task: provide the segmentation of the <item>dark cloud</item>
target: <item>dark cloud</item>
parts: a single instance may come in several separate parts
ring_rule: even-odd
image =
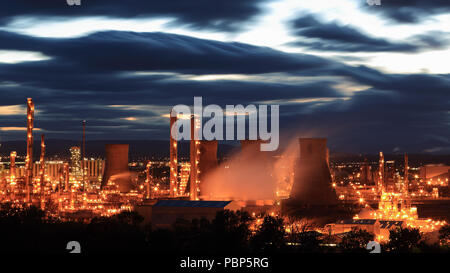
[[[199,39],[186,36],[163,33],[144,33],[113,31],[100,32],[78,38],[57,39],[53,38],[35,38],[3,31],[0,31],[0,40],[5,40],[0,45],[0,49],[11,49],[39,51],[54,58],[58,63],[82,65],[86,67],[88,71],[94,69],[98,71],[143,71],[147,70],[170,71],[197,74],[245,73],[250,74],[284,71],[297,71],[331,64],[332,62],[312,55],[298,54],[294,59],[292,54],[288,54],[265,47],[260,47],[239,43],[226,43],[215,41]],[[33,71],[33,64],[28,64]],[[55,69],[60,71],[61,67]]]
[[[24,105],[26,97],[33,97],[36,103],[36,126],[44,129],[50,138],[70,138],[79,132],[80,120],[87,119],[90,126],[90,139],[156,139],[166,137],[168,128],[167,120],[159,116],[164,113],[168,113],[171,106],[181,103],[192,105],[194,96],[202,96],[205,104],[247,104],[262,101],[280,100],[284,103],[280,107],[283,132],[292,131],[297,135],[328,136],[333,150],[371,152],[393,145],[402,145],[410,150],[419,151],[442,146],[442,138],[447,139],[450,134],[449,123],[450,95],[448,91],[450,84],[450,75],[408,74],[389,74],[364,66],[355,67],[309,55],[284,53],[269,48],[197,39],[184,36],[159,33],[103,32],[79,38],[61,39],[36,38],[0,31],[0,49],[9,49],[37,51],[49,56],[49,60],[0,65],[0,105]],[[210,74],[246,74],[255,78],[243,80],[219,80],[201,81],[189,79],[193,75],[205,75]],[[24,116],[0,114],[0,127],[25,126],[25,112]],[[368,86],[368,90],[357,92],[342,90],[335,86],[347,82]],[[9,138],[21,137],[23,133],[8,133]],[[135,108],[120,107],[115,108],[108,105],[131,105]],[[153,72],[137,75],[137,71]],[[429,140],[428,135],[440,141]],[[138,120],[125,120],[133,116]]]
[[[406,42],[392,42],[388,40],[380,38],[373,38],[353,27],[346,25],[340,25],[334,22],[328,23],[321,22],[312,15],[308,15],[297,18],[291,22],[293,34],[300,38],[291,44],[304,47],[315,50],[326,51],[357,52],[357,51],[374,52],[415,52],[420,50],[442,48],[448,45],[448,34],[441,32],[433,32],[412,37]]]
[[[358,1],[361,3],[361,7],[368,12],[377,12],[388,18],[392,21],[398,23],[419,23],[427,19],[431,16],[450,12],[450,2],[447,0],[381,0],[381,6],[371,6],[367,5],[366,1]]]
[[[450,95],[428,97],[427,92],[409,94],[405,92],[397,92],[389,90],[381,90],[373,88],[366,91],[356,93],[350,100],[326,102],[313,112],[299,112],[295,105],[282,107],[290,116],[283,118],[283,129],[292,131],[292,135],[300,135],[306,137],[322,136],[328,137],[332,151],[355,152],[368,151],[374,153],[381,150],[391,150],[398,146],[404,151],[411,152],[423,152],[428,148],[442,146],[443,140],[447,142],[444,147],[450,148],[450,135],[448,110],[450,109]],[[296,129],[292,130],[291,124],[296,124]],[[425,83],[420,87],[425,88]],[[403,81],[407,81],[406,77]],[[434,90],[430,88],[426,90]]]
[[[146,18],[171,17],[175,18],[177,23],[182,24],[186,24],[194,28],[210,28],[231,31],[238,29],[245,22],[255,16],[263,12],[261,5],[269,0],[232,0],[222,1],[200,0],[191,1],[181,0],[172,0],[168,1],[160,0],[127,0],[125,4],[123,0],[81,0],[81,6],[69,6],[65,0],[40,1],[30,0],[20,0],[12,1],[0,0],[0,23],[6,24],[17,16],[53,18],[60,21],[60,17],[69,18],[92,16],[100,16],[116,18]]]
[[[85,37],[66,39],[33,38],[7,32],[0,32],[0,36],[5,40],[0,49],[13,49],[38,51],[52,58],[48,60],[0,65],[0,81],[18,83],[20,87],[9,87],[10,90],[38,89],[47,101],[63,101],[69,99],[73,101],[82,96],[91,96],[91,102],[102,100],[96,95],[100,92],[108,96],[108,104],[121,104],[132,99],[131,103],[163,103],[167,105],[185,102],[187,97],[191,103],[193,95],[209,96],[224,101],[253,101],[296,98],[300,95],[304,97],[335,97],[340,95],[331,86],[337,82],[323,81],[312,83],[291,84],[287,83],[261,83],[253,81],[194,81],[184,79],[193,75],[216,74],[246,74],[251,75],[264,73],[289,72],[296,73],[303,71],[328,67],[332,69],[338,63],[314,56],[302,54],[288,54],[268,48],[236,43],[226,43],[192,38],[184,36],[161,33],[138,33],[113,31],[93,34]],[[167,72],[172,74],[137,74],[138,71],[158,73]],[[9,100],[17,101],[17,96],[12,96]],[[16,95],[22,91],[14,91]]]

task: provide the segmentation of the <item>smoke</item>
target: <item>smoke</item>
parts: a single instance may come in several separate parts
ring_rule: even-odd
[[[123,172],[118,174],[112,175],[109,179],[108,183],[115,184],[116,184],[121,192],[127,192],[133,189],[136,189],[136,183],[138,175],[136,172]]]
[[[137,174],[133,172],[123,172],[121,173],[112,175],[109,180],[114,183],[119,180],[126,179],[131,179],[133,177],[137,176]]]
[[[275,162],[273,174],[277,182],[277,196],[282,197],[288,197],[291,191],[294,180],[294,175],[295,165],[300,153],[299,148],[298,138],[290,140],[288,144],[283,152]]]
[[[289,195],[290,187],[292,187],[293,176],[294,158],[299,155],[298,141],[292,141],[292,144],[288,145],[281,155],[276,156],[268,152],[262,152],[257,149],[248,149],[235,154],[228,160],[220,165],[218,168],[206,175],[202,182],[204,185],[202,194],[205,199],[214,200],[272,200],[281,194]]]

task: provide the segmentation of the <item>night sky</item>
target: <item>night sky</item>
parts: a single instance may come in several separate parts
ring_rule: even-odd
[[[222,1],[202,0],[128,1],[110,0],[81,0],[81,6],[68,6],[65,0],[41,1],[24,0],[0,1],[0,136],[2,140],[25,139],[26,119],[26,97],[32,97],[36,105],[36,133],[45,133],[48,139],[79,139],[82,119],[88,120],[88,139],[168,139],[168,114],[172,106],[179,104],[193,105],[193,96],[202,96],[204,104],[280,104],[280,123],[283,145],[293,136],[328,137],[330,147],[335,151],[371,153],[381,150],[389,152],[450,153],[450,2],[423,0],[381,0],[382,6],[368,6],[365,0],[230,0]]]

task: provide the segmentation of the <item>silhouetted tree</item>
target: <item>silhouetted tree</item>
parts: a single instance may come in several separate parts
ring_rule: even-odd
[[[440,242],[442,245],[449,246],[450,244],[450,225],[448,224],[444,226],[439,230],[439,236]]]
[[[343,237],[341,242],[338,246],[345,252],[365,252],[367,244],[374,239],[374,234],[361,229],[355,228],[354,227],[351,231],[346,233]]]
[[[283,219],[279,217],[266,216],[262,224],[259,229],[256,233],[251,239],[251,244],[253,251],[259,252],[260,251],[268,251],[270,252],[284,249],[286,245],[285,231]]]
[[[322,236],[323,235],[318,232],[314,231],[304,231],[302,232],[293,234],[289,237],[291,238],[290,242],[298,244],[297,245],[295,249],[297,251],[310,253],[313,252],[321,252]]]
[[[115,216],[118,220],[119,222],[133,226],[137,226],[141,224],[142,223],[144,219],[141,215],[134,211],[124,211],[119,214]]]
[[[390,234],[389,238],[390,240],[387,246],[388,250],[394,252],[410,252],[419,247],[419,243],[422,237],[421,236],[419,229],[411,228],[403,228],[401,227],[396,229],[390,230]]]
[[[175,234],[173,231],[166,229],[158,229],[154,231],[153,230],[150,236],[150,250],[153,252],[164,253],[168,253],[180,251],[176,248]]]
[[[224,210],[218,212],[216,216],[213,220],[211,224],[211,231],[214,236],[214,243],[216,244],[216,248],[220,248],[218,252],[243,251],[247,250],[247,246],[250,235],[250,231],[249,226],[252,219],[248,213],[244,211],[236,211]]]

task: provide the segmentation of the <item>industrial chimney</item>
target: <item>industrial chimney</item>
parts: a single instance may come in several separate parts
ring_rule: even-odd
[[[32,98],[28,98],[27,101],[27,146],[26,169],[26,203],[32,203],[33,181],[33,139],[34,117],[34,103]]]
[[[105,154],[106,160],[105,165],[105,169],[101,185],[102,189],[107,185],[110,180],[117,185],[120,192],[129,192],[132,186],[131,183],[131,179],[128,167],[128,162],[129,144],[105,144]]]
[[[41,136],[41,147],[40,166],[40,193],[41,203],[45,203],[45,151],[46,147],[45,142],[45,136],[43,133]]]
[[[170,120],[170,173],[170,197],[176,197],[178,194],[177,190],[178,188],[177,178],[178,174],[177,149],[177,140],[173,138],[172,134],[172,130],[174,125],[177,121],[177,117],[176,113],[172,112],[171,111]]]
[[[15,184],[16,172],[16,164],[15,164],[17,153],[16,151],[12,151],[10,154],[10,182],[11,184]]]
[[[191,115],[190,132],[190,169],[189,192],[189,196],[190,200],[198,200],[199,190],[200,192],[199,185],[200,181],[199,180],[199,172],[198,168],[199,158],[199,147],[200,141],[198,135],[198,131],[200,127],[200,120],[193,115]]]
[[[290,200],[296,203],[309,206],[321,206],[338,205],[338,200],[336,194],[332,186],[331,176],[327,161],[327,148],[326,144],[327,140],[324,138],[299,138],[300,150],[300,157],[296,164],[294,178],[294,182],[290,196]]]

